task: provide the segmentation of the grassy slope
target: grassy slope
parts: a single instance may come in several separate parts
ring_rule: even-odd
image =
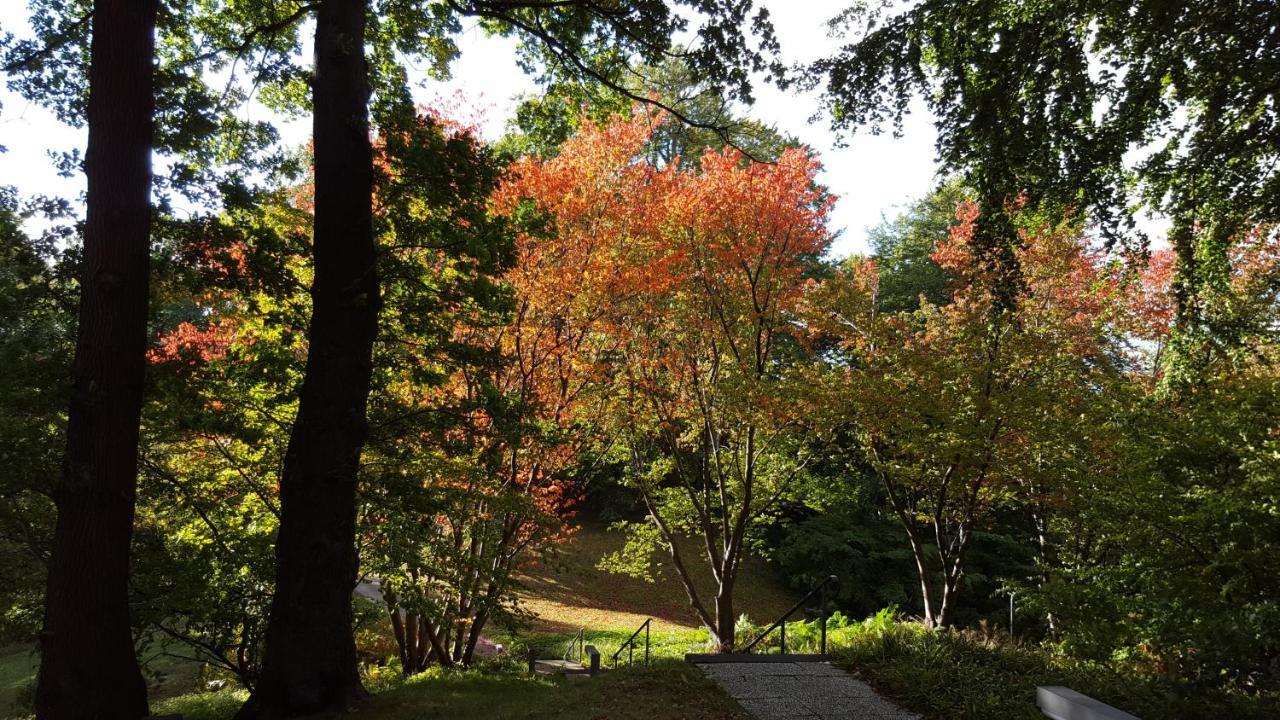
[[[670,558],[663,554],[653,583],[629,577],[603,573],[595,567],[603,556],[622,547],[624,539],[621,533],[612,533],[597,525],[588,524],[580,528],[554,563],[532,569],[518,579],[526,587],[521,596],[523,606],[537,615],[532,628],[541,633],[572,633],[583,627],[593,630],[633,630],[648,617],[653,617],[655,632],[697,628],[700,624],[689,604],[685,590],[670,567]],[[735,614],[748,614],[755,622],[770,622],[791,606],[795,596],[779,583],[774,572],[762,559],[750,558],[745,562],[735,589],[737,607]],[[713,585],[711,575],[695,544],[691,542],[685,546],[685,563],[694,575],[704,602],[709,602]]]
[[[690,717],[735,718],[736,705],[720,693],[695,692],[703,679],[683,663],[657,663],[654,668],[610,674],[597,682],[561,681],[512,675],[442,675],[420,680],[375,697],[365,718],[506,718],[559,718],[570,708],[597,708],[597,714],[574,716],[655,720]],[[596,524],[581,527],[552,564],[532,569],[520,580],[525,586],[521,604],[537,615],[530,628],[546,646],[546,656],[561,653],[565,635],[586,626],[588,641],[610,655],[646,617],[654,617],[652,634],[654,657],[674,659],[699,648],[707,639],[688,603],[684,589],[662,555],[655,583],[603,573],[595,568],[601,557],[621,547],[625,538]],[[229,692],[172,697],[194,688],[199,666],[162,656],[154,659],[151,693],[155,713],[181,713],[190,720],[218,720],[229,717],[243,700],[240,694]],[[737,585],[738,613],[766,623],[788,608],[794,599],[763,560],[748,559]],[[27,648],[14,646],[0,651],[0,717],[6,717],[14,693],[34,676],[35,659]],[[688,543],[686,559],[706,598],[710,598],[712,579],[693,543]]]
[[[162,699],[189,692],[196,687],[200,675],[201,663],[164,654],[165,647],[161,644],[154,652],[141,658],[148,683],[148,694],[151,699]],[[16,717],[23,708],[14,705],[21,693],[34,681],[38,665],[38,658],[28,645],[11,645],[0,649],[0,718]]]
[[[17,696],[34,677],[38,663],[38,659],[28,646],[12,645],[0,649],[0,718],[9,712]]]

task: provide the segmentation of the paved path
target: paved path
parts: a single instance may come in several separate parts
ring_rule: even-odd
[[[706,674],[715,680],[757,720],[920,720],[920,716],[903,710],[876,695],[869,686],[841,670],[823,662],[800,663],[711,663],[698,665]]]

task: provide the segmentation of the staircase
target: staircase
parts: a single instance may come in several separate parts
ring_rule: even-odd
[[[557,674],[569,677],[593,677],[600,671],[600,654],[594,645],[585,645],[585,628],[581,628],[568,645],[561,659],[537,659],[531,648],[529,658],[529,672],[541,674]],[[571,659],[577,649],[577,660]]]
[[[538,659],[532,647],[528,659],[528,668],[530,673],[549,674],[557,674],[569,677],[594,677],[601,670],[601,655],[594,645],[585,644],[585,628],[583,628],[570,640],[561,659]],[[650,656],[649,637],[652,618],[648,618],[617,650],[611,658],[612,666],[616,669],[620,664],[624,651],[628,667],[634,663],[636,650],[641,649],[643,664],[648,665]],[[642,636],[644,646],[640,645]]]
[[[700,665],[714,664],[769,663],[830,662],[830,657],[826,654],[827,646],[827,595],[829,586],[833,586],[838,582],[838,578],[832,575],[817,584],[799,601],[738,653],[723,653],[717,654],[689,653],[685,655],[686,661]],[[798,611],[815,596],[819,596],[820,638],[819,654],[787,653],[786,626],[787,620]],[[774,630],[780,630],[779,654],[752,654],[752,650],[761,644]]]

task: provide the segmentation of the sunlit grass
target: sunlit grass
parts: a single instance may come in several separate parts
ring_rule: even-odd
[[[534,632],[571,633],[585,627],[588,631],[633,630],[648,617],[654,618],[654,628],[673,631],[695,629],[701,625],[689,604],[685,590],[670,567],[669,557],[664,554],[657,557],[659,570],[652,583],[630,577],[602,572],[596,567],[602,557],[622,547],[624,540],[622,533],[610,532],[597,525],[584,525],[562,547],[554,562],[532,568],[519,578],[524,588],[520,595],[523,606],[537,616],[531,627]],[[786,610],[795,600],[794,596],[779,580],[772,567],[758,557],[745,560],[735,588],[735,614],[745,614],[758,622],[770,621]],[[707,603],[713,595],[712,577],[691,540],[687,548],[687,563]]]

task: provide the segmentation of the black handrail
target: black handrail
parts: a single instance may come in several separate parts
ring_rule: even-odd
[[[642,630],[644,631],[644,662],[647,667],[649,662],[650,650],[650,625],[653,618],[647,618],[618,649],[611,657],[611,664],[617,668],[619,655],[625,650],[629,648],[628,658],[628,667],[633,663],[634,657],[635,642],[637,637]]]
[[[833,574],[822,581],[770,626],[743,649],[743,653],[748,653],[775,629],[781,628],[780,635],[780,652],[786,655],[786,620],[798,610],[816,594],[821,593],[820,609],[821,629],[820,654],[826,655],[826,639],[827,603],[826,588],[839,579]]]
[[[578,631],[578,632],[569,642],[565,650],[563,657],[564,661],[568,662],[575,645],[578,647],[578,662],[581,664],[584,652],[584,640],[585,626]]]

